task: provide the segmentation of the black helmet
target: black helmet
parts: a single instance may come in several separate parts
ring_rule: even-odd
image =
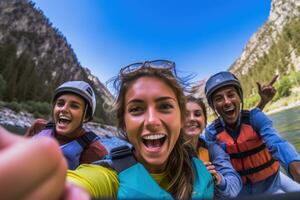
[[[215,91],[222,87],[231,85],[234,86],[237,90],[238,94],[241,99],[242,102],[243,100],[243,93],[242,88],[239,81],[235,75],[230,72],[226,71],[222,72],[220,72],[210,77],[207,81],[205,87],[205,93],[208,103],[209,104],[211,108],[213,108],[212,95]]]
[[[95,112],[96,108],[96,99],[95,94],[92,88],[87,82],[83,81],[68,81],[57,87],[54,93],[53,101],[55,101],[58,97],[67,92],[75,93],[76,94],[80,96],[87,102],[88,106],[87,111],[88,120],[89,122],[92,118]]]

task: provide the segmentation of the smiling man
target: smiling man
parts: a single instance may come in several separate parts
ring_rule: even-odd
[[[219,72],[208,79],[205,88],[205,93],[210,107],[214,110],[218,117],[204,132],[208,142],[215,142],[221,146],[230,156],[233,167],[237,170],[241,177],[243,182],[243,188],[240,195],[247,195],[263,193],[280,193],[287,192],[282,188],[295,188],[290,191],[300,191],[300,185],[291,180],[286,181],[285,177],[279,172],[280,164],[295,181],[300,182],[300,157],[292,145],[279,136],[278,132],[273,127],[272,122],[258,107],[250,111],[243,109],[243,92],[239,81],[234,74],[227,72]]]

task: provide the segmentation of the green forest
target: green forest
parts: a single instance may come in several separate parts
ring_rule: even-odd
[[[39,63],[42,67],[36,65],[30,51],[17,52],[17,46],[13,43],[0,46],[0,107],[4,106],[16,111],[25,110],[34,114],[34,117],[41,117],[48,118],[51,110],[51,103],[53,91],[65,78],[61,76],[50,82],[52,74],[51,66],[46,66],[48,63]],[[299,19],[292,19],[284,28],[282,33],[279,38],[278,42],[274,43],[269,50],[269,52],[259,59],[249,71],[247,75],[242,75],[241,71],[235,72],[241,81],[244,90],[245,100],[245,108],[250,108],[256,105],[259,99],[257,92],[256,82],[267,83],[276,74],[280,75],[275,84],[277,91],[274,101],[278,100],[279,98],[289,96],[293,87],[300,87],[300,74],[291,63],[290,58],[292,49],[298,57],[300,54],[300,23]],[[101,116],[95,116],[96,122],[104,122]]]
[[[10,108],[16,111],[25,110],[29,112],[34,114],[35,117],[47,117],[50,113],[50,104],[54,84],[50,84],[45,85],[43,80],[46,80],[45,73],[38,73],[35,65],[30,54],[22,53],[18,56],[17,55],[16,45],[12,44],[0,47],[0,98],[1,102],[0,106],[5,106]]]
[[[19,55],[15,44],[9,44],[4,46],[0,46],[0,107],[7,107],[17,112],[24,110],[33,114],[35,118],[41,117],[44,118],[49,118],[51,111],[51,104],[53,92],[57,86],[67,79],[61,75],[60,75],[53,80],[51,78],[52,72],[52,68],[48,66],[37,67],[33,60],[33,56],[29,53],[24,52]],[[102,123],[109,124],[104,118],[100,111],[101,107],[97,106],[98,111],[96,112],[96,116],[94,117],[94,121]],[[41,67],[44,70],[38,71]],[[42,63],[40,64],[47,65],[46,63]],[[98,99],[98,103],[102,100]]]
[[[291,19],[289,23],[286,24],[281,35],[280,36],[278,42],[274,43],[269,50],[267,54],[260,58],[251,68],[246,75],[242,75],[241,71],[242,67],[236,73],[242,84],[244,90],[245,100],[245,107],[250,108],[256,105],[259,99],[257,92],[257,87],[256,82],[265,83],[271,80],[274,75],[278,73],[279,77],[274,86],[277,90],[276,97],[272,100],[275,101],[279,99],[279,98],[289,96],[291,92],[291,87],[300,87],[300,72],[296,72],[295,66],[291,65],[291,51],[295,50],[295,53],[299,58],[300,54],[300,23],[299,19]],[[267,34],[272,34],[270,33],[264,33]]]

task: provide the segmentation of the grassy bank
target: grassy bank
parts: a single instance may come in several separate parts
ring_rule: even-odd
[[[294,88],[291,90],[291,94],[287,97],[283,97],[274,102],[267,104],[264,110],[268,115],[271,114],[282,111],[283,110],[291,108],[296,106],[300,106],[300,87],[296,87],[298,88]]]

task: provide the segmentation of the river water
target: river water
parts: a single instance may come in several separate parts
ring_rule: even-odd
[[[294,145],[298,152],[300,153],[300,106],[292,108],[270,115],[271,120],[272,119],[274,127],[277,129],[281,136],[287,140]]]
[[[277,129],[281,136],[287,140],[294,145],[298,152],[300,153],[300,106],[292,108],[273,114],[268,116],[272,119],[274,127]],[[3,126],[6,128],[11,131],[19,134],[22,135],[26,130],[23,128],[11,126]]]

